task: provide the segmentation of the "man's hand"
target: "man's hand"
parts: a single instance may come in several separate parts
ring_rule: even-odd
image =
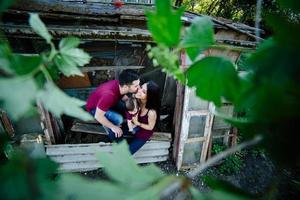
[[[115,133],[115,137],[118,138],[122,136],[123,132],[121,128],[117,126],[115,126],[110,129]]]

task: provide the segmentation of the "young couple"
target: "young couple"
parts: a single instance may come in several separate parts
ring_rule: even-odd
[[[124,134],[128,134],[128,127],[122,125],[125,112],[128,119],[135,125],[133,139],[129,143],[129,149],[132,155],[133,154],[144,145],[151,136],[152,136],[155,125],[159,117],[160,97],[160,93],[158,85],[152,81],[149,81],[140,86],[140,80],[138,75],[133,70],[124,70],[120,75],[118,80],[112,80],[104,83],[97,87],[96,90],[91,93],[87,101],[86,107],[87,111],[91,113],[97,121],[103,125],[111,141],[120,141],[123,137]],[[133,104],[138,107],[136,114],[130,111],[131,109],[126,112],[125,101],[130,101],[128,94],[134,94],[137,104]],[[127,105],[131,103],[126,102]]]

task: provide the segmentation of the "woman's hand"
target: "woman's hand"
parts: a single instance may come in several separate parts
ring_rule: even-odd
[[[138,121],[138,115],[132,117],[132,121],[135,125],[139,126],[140,124]]]

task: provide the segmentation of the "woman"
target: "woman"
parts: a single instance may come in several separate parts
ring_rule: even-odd
[[[131,154],[133,154],[143,146],[152,135],[154,131],[153,130],[159,118],[160,98],[160,91],[158,86],[155,82],[151,81],[146,82],[148,83],[143,84],[136,94],[135,97],[139,101],[140,109],[138,115],[132,118],[133,123],[139,127],[134,135],[134,139],[129,143],[129,147]]]

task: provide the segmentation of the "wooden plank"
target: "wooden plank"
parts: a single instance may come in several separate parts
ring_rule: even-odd
[[[100,146],[112,146],[112,143],[98,142],[100,143],[94,143],[78,144],[63,144],[49,145],[45,145],[46,148],[53,149],[59,148],[74,147],[83,147],[98,146],[102,147]],[[158,145],[170,144],[169,142],[163,141],[153,141],[151,140],[146,143],[148,145],[156,145],[160,146]]]
[[[46,141],[46,143],[51,144],[55,144],[55,140],[53,130],[51,123],[50,116],[49,112],[44,108],[40,102],[37,102],[38,109],[41,117],[41,125],[44,130]]]
[[[80,162],[94,161],[98,161],[99,160],[94,152],[90,154],[84,154],[66,155],[60,155],[50,156],[50,158],[54,161],[58,163]],[[169,152],[168,149],[155,149],[157,150],[145,151],[141,151],[135,152],[137,153],[132,156],[135,158],[145,158],[159,156],[168,156]],[[108,153],[112,153],[110,152],[105,152]]]
[[[90,66],[86,67],[80,68],[82,72],[90,72],[95,71],[112,70],[118,70],[123,69],[121,70],[130,69],[134,69],[132,70],[138,69],[142,69],[146,67],[144,66]]]
[[[81,154],[86,154],[98,152],[111,152],[111,145],[107,146],[95,145],[82,146],[78,147],[76,145],[70,146],[63,146],[51,148],[53,147],[48,145],[47,144],[46,149],[47,155],[51,156],[54,155],[62,155]],[[148,142],[138,151],[144,151],[158,149],[165,149],[170,147],[170,142],[155,142],[152,141]],[[58,145],[54,145],[52,146],[56,146]]]
[[[69,26],[53,26],[49,25],[47,27],[50,33],[56,36],[55,38],[61,38],[69,36],[75,36],[79,37],[83,40],[104,41],[111,41],[116,39],[120,40],[124,40],[142,42],[152,42],[151,35],[149,31],[144,29],[123,27],[105,26],[89,28],[83,26],[79,27]],[[30,38],[34,39],[39,37],[32,30],[30,26],[24,25],[1,24],[0,29],[1,30],[6,33],[8,37],[21,38]]]
[[[173,125],[175,128],[174,138],[173,147],[174,147],[173,152],[173,158],[176,162],[178,159],[178,150],[180,137],[181,131],[182,114],[183,104],[184,90],[184,86],[178,83],[177,84],[176,99],[175,110],[173,120]]]
[[[102,167],[99,161],[86,161],[88,162],[83,162],[65,163],[61,164],[59,168],[59,171],[64,172],[72,172],[85,171],[94,170]],[[168,159],[168,156],[156,156],[158,157],[144,158],[139,158],[135,159],[137,163],[141,164],[142,163],[149,163],[165,161]]]
[[[94,124],[93,122],[89,123],[85,123],[77,122],[72,126],[71,131],[76,132],[81,132],[94,134],[107,135],[107,134],[104,129],[100,124]],[[171,133],[163,132],[154,132],[150,139],[150,140],[167,141],[171,141]]]
[[[171,142],[172,138],[171,133],[165,132],[154,132],[150,139],[150,140],[161,141],[167,141]]]
[[[206,140],[203,143],[201,157],[200,162],[204,163],[207,158],[207,156],[209,148],[209,143],[211,139],[212,133],[212,127],[214,116],[213,114],[212,114],[215,109],[215,107],[211,102],[209,105],[210,114],[206,117],[208,118],[207,121],[205,129],[205,133],[204,136],[206,136]]]
[[[95,134],[103,135],[107,135],[106,131],[105,130],[102,125],[98,124],[94,124],[80,123],[76,122],[78,123],[73,124],[72,128],[71,126],[71,131],[75,132],[79,132]]]
[[[185,143],[187,144],[190,143],[199,142],[204,141],[208,138],[206,137],[197,137],[195,138],[188,138]]]
[[[2,120],[3,127],[7,135],[11,138],[13,138],[15,135],[15,131],[13,125],[6,112],[2,110],[0,110],[1,114],[0,112],[0,121],[1,119],[0,124]]]

